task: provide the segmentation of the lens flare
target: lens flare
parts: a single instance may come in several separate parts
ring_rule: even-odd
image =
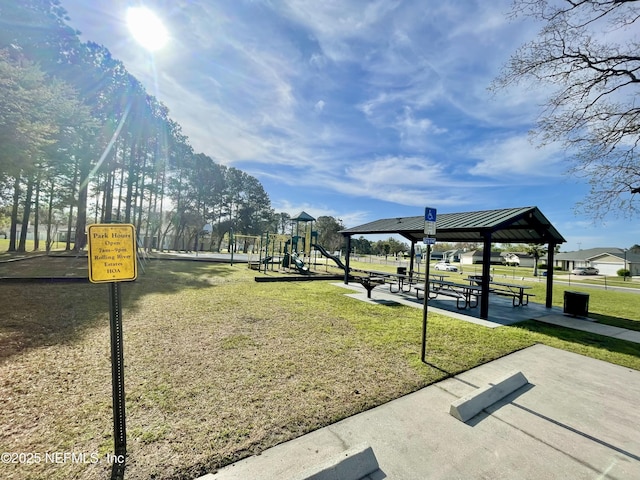
[[[167,42],[169,38],[168,32],[161,21],[155,13],[148,9],[143,7],[132,7],[127,10],[126,20],[129,30],[136,41],[146,49],[150,51],[154,51],[163,47]]]

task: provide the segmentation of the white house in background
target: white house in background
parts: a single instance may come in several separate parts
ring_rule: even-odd
[[[452,249],[454,250],[449,250],[444,252],[443,256],[443,260],[447,262],[459,262],[461,256],[463,252],[463,250],[457,249]]]
[[[635,276],[640,275],[640,248],[638,248],[636,254],[634,251],[628,250],[622,253],[605,253],[589,258],[591,265],[598,269],[600,275],[617,275],[617,271],[624,268],[630,271],[631,276]]]
[[[462,253],[460,256],[460,263],[464,265],[481,264],[483,263],[483,250],[472,250]],[[495,252],[491,251],[490,254],[490,264],[499,265],[503,263],[501,252]]]
[[[522,252],[495,252],[491,251],[490,263],[493,265],[504,265],[517,266],[529,268],[533,267],[535,263],[534,258],[532,255]],[[483,261],[483,250],[475,250],[462,253],[460,262],[463,264],[481,264]],[[546,254],[538,259],[539,263],[546,263]]]
[[[433,251],[430,253],[430,257],[431,261],[442,261],[444,258],[444,252],[440,251]],[[420,253],[420,258],[422,258],[426,257],[426,253]]]
[[[464,250],[454,249],[453,250],[441,251],[432,250],[431,255],[431,260],[434,261],[455,262],[460,262],[460,256]]]
[[[598,269],[600,275],[614,276],[617,275],[617,271],[626,267],[630,272],[632,276],[636,276],[640,275],[640,245],[635,245],[627,250],[615,247],[609,247],[595,248],[569,252],[563,252],[556,255],[554,259],[555,266],[559,266],[564,270],[569,271],[577,267],[593,267]]]

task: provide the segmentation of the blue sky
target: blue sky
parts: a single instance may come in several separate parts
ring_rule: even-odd
[[[507,19],[510,0],[459,0],[452,2],[429,0],[172,0],[137,2],[129,0],[61,0],[73,27],[81,31],[82,39],[104,44],[170,111],[171,117],[180,124],[196,152],[203,152],[220,163],[241,169],[261,180],[276,210],[295,214],[303,210],[316,217],[327,214],[342,220],[347,227],[386,217],[421,215],[427,205],[443,213],[537,205],[567,240],[562,251],[611,246],[628,247],[640,242],[639,224],[612,218],[603,225],[574,214],[575,205],[589,190],[585,183],[566,174],[566,153],[556,145],[541,149],[531,144],[528,136],[547,94],[544,88],[518,87],[493,95],[486,89],[516,48],[537,34],[538,24]],[[172,38],[164,48],[151,54],[135,42],[125,24],[127,7],[143,5],[154,11],[164,22]]]

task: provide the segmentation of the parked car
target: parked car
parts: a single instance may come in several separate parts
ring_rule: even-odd
[[[458,268],[457,267],[452,265],[447,262],[440,262],[435,264],[434,268],[435,270],[439,270],[457,272]]]
[[[593,267],[575,267],[571,272],[571,274],[578,275],[597,275],[599,272],[599,270]]]

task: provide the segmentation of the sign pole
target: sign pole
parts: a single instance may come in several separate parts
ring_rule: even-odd
[[[114,451],[115,455],[113,459],[111,480],[123,480],[126,458],[126,432],[125,409],[124,372],[123,347],[123,333],[122,326],[120,282],[111,282],[109,286],[110,298],[110,320],[111,342],[112,382],[113,411],[114,419]]]
[[[430,262],[431,246],[429,243],[427,246],[427,251],[425,273],[424,293],[423,306],[423,314],[422,337],[421,361],[426,364],[426,353],[427,331],[428,305],[429,280],[430,268]]]
[[[429,279],[430,265],[431,245],[435,244],[437,214],[437,210],[435,208],[425,207],[425,211],[424,218],[425,222],[424,233],[425,234],[424,243],[427,244],[427,251],[425,273],[423,308],[422,342],[421,351],[421,361],[426,364],[427,325],[428,313]]]
[[[134,224],[92,224],[87,227],[88,249],[88,266],[89,280],[93,283],[109,283],[110,336],[112,373],[112,399],[114,423],[114,455],[109,457],[112,463],[111,480],[123,480],[126,463],[126,438],[123,337],[120,281],[134,281],[137,276],[136,238]]]

